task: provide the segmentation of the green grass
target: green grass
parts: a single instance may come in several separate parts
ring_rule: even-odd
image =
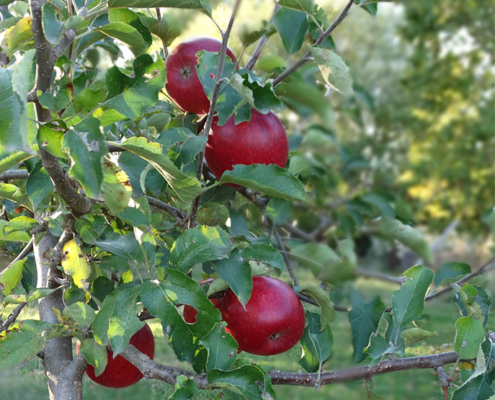
[[[376,376],[369,384],[371,389],[386,400],[409,400],[421,398],[423,400],[443,399],[442,389],[433,370],[409,370]],[[423,342],[416,343],[407,348],[406,356],[424,355],[453,350],[455,331],[454,322],[460,316],[457,306],[448,302],[449,296],[428,302],[425,312],[430,318],[425,329],[436,331],[438,335]],[[37,400],[48,399],[48,392],[46,388],[46,381],[40,360],[34,359],[11,371],[0,371],[0,400]],[[141,381],[132,387],[121,389],[112,389],[101,387],[85,377],[83,382],[84,400],[125,400],[143,397],[145,393],[148,400],[166,399],[174,390],[161,381]],[[279,399],[305,399],[320,400],[337,399],[356,400],[367,399],[364,380],[349,383],[328,385],[319,389],[288,386],[275,386]],[[325,370],[341,369],[352,366],[352,341],[350,327],[346,313],[337,313],[337,319],[332,325],[334,341],[331,359],[323,365]],[[254,362],[258,363],[268,370],[277,369],[292,371],[300,371],[298,360],[301,353],[300,346],[296,347],[281,355],[267,357],[243,355]],[[155,335],[156,353],[155,360],[160,363],[189,369],[188,364],[177,360],[163,335],[158,321],[148,321]],[[373,281],[359,280],[354,283],[357,290],[367,295],[380,294],[385,302],[389,301],[391,291],[396,290],[396,286]],[[28,308],[22,318],[37,318],[37,311],[33,308]],[[495,329],[495,317],[491,312],[488,329]],[[208,392],[203,397],[208,399]]]

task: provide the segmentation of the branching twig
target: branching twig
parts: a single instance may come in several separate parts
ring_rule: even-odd
[[[180,225],[183,221],[186,216],[185,213],[178,209],[168,204],[150,196],[146,196],[149,204],[166,212],[173,216]]]
[[[268,39],[265,33],[260,40],[251,58],[247,64],[246,64],[245,68],[251,71],[260,56],[263,49]],[[269,25],[271,25],[273,21],[275,15],[278,10],[279,10],[280,6],[276,5],[269,21]]]
[[[328,29],[323,32],[315,42],[313,46],[319,46],[347,16],[350,9],[354,3],[354,0],[350,0],[335,21],[331,25]],[[281,74],[275,78],[272,85],[274,87],[308,61],[312,59],[312,55],[311,50],[308,50],[300,60],[295,64],[291,67],[287,69]]]
[[[440,382],[444,392],[445,398],[445,400],[448,400],[448,389],[450,385],[449,377],[446,372],[444,368],[441,366],[439,366],[435,368],[435,370],[439,378]]]
[[[434,298],[452,290],[454,284],[455,285],[461,286],[465,283],[474,277],[485,273],[495,269],[495,258],[490,259],[484,266],[473,272],[465,276],[459,280],[440,290],[436,292],[431,293],[425,297],[425,302]]]
[[[212,124],[216,105],[219,95],[222,82],[222,77],[230,33],[232,29],[233,23],[242,0],[236,0],[233,10],[226,29],[224,33],[222,33],[222,44],[220,53],[218,69],[216,75],[216,81],[211,100],[210,107],[203,132],[203,135],[208,135]],[[198,195],[194,200],[193,205],[189,219],[189,227],[194,227],[196,215],[200,200],[201,195]],[[203,162],[206,145],[199,154],[198,157],[198,163],[197,176],[198,180],[202,180],[203,170]]]
[[[369,379],[373,376],[390,372],[411,369],[425,369],[429,368],[434,369],[449,364],[455,363],[458,358],[457,352],[448,352],[439,354],[415,357],[401,358],[394,358],[385,360],[372,367],[363,366],[333,371],[318,373],[300,373],[277,371],[267,372],[271,378],[272,384],[281,385],[314,386],[318,381],[322,385],[364,379]],[[163,381],[171,385],[176,385],[178,375],[184,375],[193,380],[201,390],[209,386],[206,375],[202,374],[196,374],[179,368],[158,364],[142,353],[130,344],[121,355],[139,369],[147,379],[155,379]]]

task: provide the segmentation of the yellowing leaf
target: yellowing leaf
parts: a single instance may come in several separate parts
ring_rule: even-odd
[[[9,57],[11,57],[19,45],[20,44],[25,41],[32,38],[31,23],[30,17],[24,17],[18,21],[15,25],[7,30],[1,45]]]
[[[64,245],[63,251],[66,258],[62,262],[62,266],[64,270],[67,274],[71,275],[75,283],[78,287],[83,288],[85,280],[89,277],[90,273],[90,268],[74,238]]]

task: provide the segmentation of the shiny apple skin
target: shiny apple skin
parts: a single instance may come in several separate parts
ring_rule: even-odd
[[[103,373],[96,377],[94,367],[90,364],[85,372],[88,377],[95,382],[103,386],[114,388],[122,388],[130,386],[136,383],[144,377],[139,369],[119,355],[113,359],[113,352],[107,350],[108,361],[107,365]],[[131,338],[129,343],[134,346],[143,353],[147,355],[152,359],[154,358],[155,346],[153,334],[149,326],[146,323],[143,328],[136,332]],[[77,353],[79,353],[81,344],[79,341],[77,344]]]
[[[227,324],[227,331],[235,338],[239,345],[239,350],[258,355],[272,355],[282,353],[296,345],[303,335],[305,324],[304,310],[298,297],[291,287],[284,282],[270,277],[256,275],[253,279],[253,287],[251,297],[246,306],[246,311],[242,306],[233,292],[229,289],[225,294],[221,309],[223,319]]]
[[[196,67],[198,60],[196,56],[197,51],[205,50],[211,52],[219,52],[221,49],[221,41],[213,38],[205,37],[201,37],[186,41],[180,44],[174,49],[170,53],[166,60],[166,90],[175,103],[184,111],[200,115],[208,113],[210,105],[210,101],[206,95],[197,74]],[[235,55],[229,47],[226,54],[232,61],[236,62]]]
[[[271,112],[265,116],[253,108],[251,120],[235,125],[233,116],[222,126],[218,126],[218,120],[215,116],[208,138],[205,155],[206,160],[210,169],[217,179],[220,179],[225,170],[232,170],[234,165],[239,164],[249,165],[256,164],[275,164],[284,168],[287,162],[289,149],[287,134],[282,124],[275,114]]]

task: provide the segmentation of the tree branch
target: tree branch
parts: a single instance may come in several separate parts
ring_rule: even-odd
[[[393,358],[385,360],[372,367],[363,366],[333,371],[318,373],[300,373],[277,371],[269,371],[268,373],[271,378],[272,384],[281,385],[314,386],[319,382],[322,385],[344,382],[362,379],[369,379],[373,376],[390,372],[411,369],[425,369],[429,368],[434,369],[449,364],[455,363],[459,357],[456,352],[447,352],[439,354],[415,357],[401,358]],[[196,374],[179,368],[161,365],[153,361],[146,355],[142,353],[130,344],[125,351],[120,354],[139,369],[147,379],[155,379],[163,381],[171,385],[176,385],[178,375],[184,375],[193,380],[197,385],[199,389],[206,389],[209,385],[206,375],[202,374]]]
[[[495,269],[495,258],[490,259],[484,266],[473,272],[465,276],[459,280],[440,290],[436,292],[431,293],[425,297],[425,301],[427,301],[446,293],[453,289],[453,285],[461,286],[468,281],[474,277],[485,273]]]
[[[168,204],[150,196],[146,196],[149,204],[166,212],[173,216],[179,224],[182,224],[185,217],[186,217],[185,213],[178,209]]]
[[[212,125],[216,104],[218,99],[222,81],[222,77],[230,33],[237,13],[240,6],[241,0],[236,0],[231,16],[226,29],[222,36],[222,44],[220,53],[219,64],[216,76],[216,81],[211,100],[210,107],[203,132],[203,135],[208,135]],[[195,224],[195,220],[201,196],[200,194],[194,200],[193,205],[189,219],[189,227],[193,227]],[[203,173],[203,162],[206,145],[199,154],[198,159],[197,179],[201,181]]]
[[[265,33],[260,40],[251,58],[247,64],[246,63],[245,69],[252,70],[258,59],[268,39]],[[273,21],[275,15],[278,10],[279,10],[280,6],[277,4],[274,9],[271,17],[269,21],[269,25],[271,25]]]
[[[319,46],[347,16],[350,9],[354,3],[354,0],[350,0],[335,21],[331,25],[328,29],[323,32],[315,42],[313,46]],[[298,62],[274,79],[272,86],[274,87],[308,61],[312,59],[312,54],[310,49],[304,55]]]

